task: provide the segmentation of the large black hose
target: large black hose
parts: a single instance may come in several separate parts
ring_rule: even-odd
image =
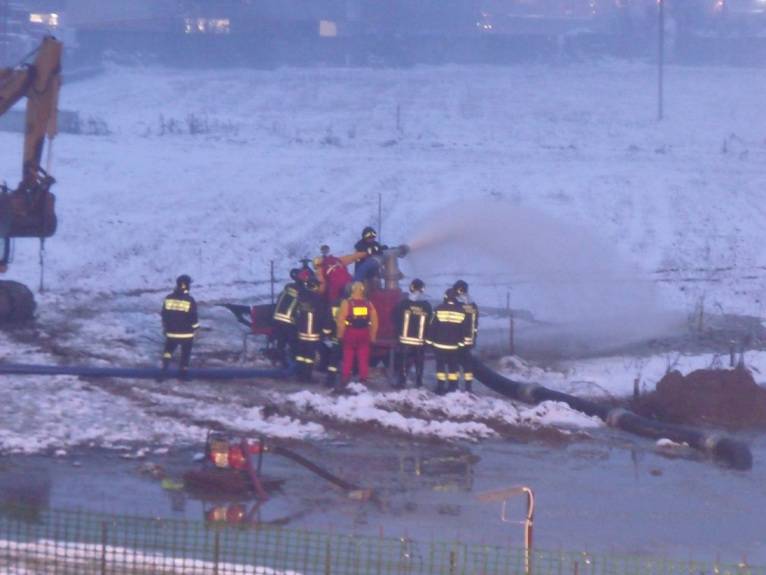
[[[69,375],[96,378],[100,377],[113,378],[157,379],[164,378],[176,378],[180,376],[179,369],[169,369],[165,371],[157,367],[132,367],[132,368],[54,365],[50,366],[29,364],[0,364],[0,374],[17,375]],[[226,380],[264,378],[281,379],[291,376],[293,372],[292,368],[282,369],[226,368],[190,368],[187,375],[187,379],[212,380]]]
[[[648,419],[635,414],[623,408],[616,408],[602,405],[560,392],[549,389],[534,383],[517,382],[500,375],[474,357],[474,366],[475,376],[481,383],[500,394],[530,404],[538,404],[544,401],[559,401],[590,416],[599,417],[610,426],[642,436],[654,439],[666,438],[679,443],[685,443],[712,456],[716,460],[722,462],[736,469],[747,470],[752,469],[752,455],[747,445],[741,442],[717,433],[701,431],[690,427],[664,423]]]
[[[356,491],[361,489],[354,484],[350,483],[335,475],[325,469],[293,451],[281,446],[273,446],[269,445],[266,450],[289,459],[308,469],[320,477],[345,491]]]

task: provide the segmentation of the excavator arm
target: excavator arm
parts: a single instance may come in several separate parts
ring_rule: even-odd
[[[14,191],[3,185],[0,189],[0,236],[4,241],[5,248],[0,264],[0,270],[8,264],[8,250],[10,239],[20,237],[49,237],[55,233],[56,225],[53,195],[49,192],[54,180],[41,166],[45,137],[52,138],[56,135],[58,97],[60,85],[62,43],[50,36],[45,38],[37,51],[34,62],[20,67],[0,69],[0,115],[5,114],[17,101],[27,97],[21,183]]]
[[[55,198],[50,189],[55,180],[41,166],[45,138],[53,139],[57,131],[57,113],[58,97],[61,81],[61,62],[63,47],[61,42],[50,36],[43,39],[32,63],[13,68],[0,68],[0,115],[4,114],[19,101],[26,97],[26,108],[21,179],[17,189],[11,189],[5,184],[0,185],[0,273],[5,272],[9,263],[11,242],[13,238],[37,237],[44,238],[52,236],[56,230]],[[15,282],[0,282],[0,321],[9,317],[13,319],[26,319],[27,312],[19,313],[17,304],[8,301],[7,293],[10,283],[17,294],[15,298],[31,299],[31,292],[20,297],[17,293],[27,289]],[[24,310],[35,307],[25,302]]]

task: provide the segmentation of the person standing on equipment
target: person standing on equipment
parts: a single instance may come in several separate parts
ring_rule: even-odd
[[[463,373],[464,387],[466,392],[471,392],[474,378],[473,367],[473,360],[472,351],[475,347],[478,334],[479,311],[477,305],[471,301],[468,292],[468,284],[462,280],[458,280],[453,287],[459,302],[462,306],[466,316],[465,322],[463,328],[464,337],[463,342],[464,345],[460,351],[460,367]]]
[[[361,256],[355,264],[354,273],[354,280],[368,283],[368,285],[372,285],[376,283],[380,273],[380,264],[379,257],[388,247],[380,244],[377,240],[377,233],[374,228],[368,226],[363,229],[361,238],[355,245],[355,251]]]
[[[330,247],[325,244],[320,247],[321,256],[314,258],[313,262],[317,277],[321,284],[320,291],[328,304],[337,305],[346,294],[346,289],[354,279],[347,269],[348,264],[355,262],[364,257],[364,253],[358,252],[349,255],[335,256],[331,254]]]
[[[181,347],[180,370],[180,378],[186,379],[190,362],[191,353],[194,337],[199,325],[196,300],[190,295],[191,278],[184,273],[176,279],[176,287],[172,293],[165,297],[161,312],[161,316],[165,339],[162,361],[162,367],[163,373],[167,370],[175,350],[179,346]]]
[[[461,350],[464,344],[464,324],[466,316],[454,290],[450,288],[445,293],[443,302],[437,306],[432,316],[428,334],[428,343],[433,347],[436,359],[436,376],[437,382],[436,393],[441,395],[457,390],[459,373],[458,369]]]
[[[365,296],[365,289],[363,283],[356,281],[351,285],[351,296],[342,302],[338,312],[337,323],[337,330],[338,338],[342,343],[342,376],[340,386],[335,388],[339,393],[349,381],[355,360],[356,360],[359,378],[362,383],[367,382],[369,368],[370,345],[376,341],[378,326],[377,313],[374,306]]]
[[[431,317],[432,309],[430,303],[423,299],[425,284],[421,279],[414,279],[409,286],[410,293],[409,298],[403,298],[394,310],[393,319],[398,341],[394,362],[397,375],[397,388],[406,388],[406,380],[407,364],[410,360],[414,361],[416,376],[416,387],[422,386],[426,332]]]

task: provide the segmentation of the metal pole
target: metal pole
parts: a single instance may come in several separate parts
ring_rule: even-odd
[[[8,4],[8,0],[2,0],[0,6],[0,10],[2,10],[2,14],[0,18],[0,34],[2,37],[0,44],[2,48],[0,65],[6,66],[8,62],[8,44],[9,40],[8,35],[8,12],[9,8]]]
[[[275,301],[275,285],[274,264],[274,260],[270,260],[270,299],[272,305]]]
[[[665,16],[664,12],[665,0],[658,0],[658,104],[657,117],[658,121],[662,120],[664,116],[664,63],[665,33]]]
[[[378,239],[382,244],[382,193],[379,192],[378,197]]]

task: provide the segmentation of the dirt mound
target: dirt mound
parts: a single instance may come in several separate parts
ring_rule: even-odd
[[[766,428],[766,390],[756,384],[750,371],[742,367],[731,370],[719,369],[704,369],[694,371],[685,376],[677,371],[668,372],[658,383],[655,391],[635,400],[633,407],[635,411],[645,416],[672,423],[716,426],[732,429],[757,428]]]

